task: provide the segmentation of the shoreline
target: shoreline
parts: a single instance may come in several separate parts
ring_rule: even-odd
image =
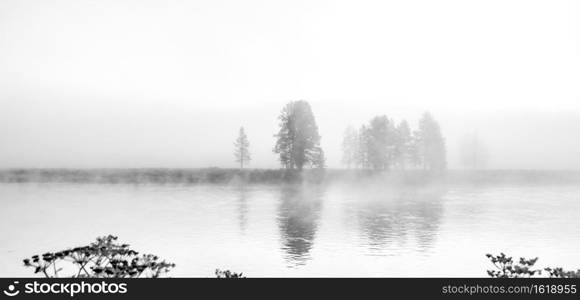
[[[190,169],[155,168],[132,168],[130,169],[0,169],[0,183],[90,183],[113,184],[227,184],[238,183],[261,184],[306,183],[327,183],[331,182],[374,183],[398,185],[457,184],[503,184],[507,183],[530,184],[565,184],[580,183],[580,171],[570,170],[450,170],[442,172],[432,172],[421,170],[405,170],[377,171],[354,169],[330,169],[324,170],[308,169],[301,172],[282,169],[232,169],[212,168]]]

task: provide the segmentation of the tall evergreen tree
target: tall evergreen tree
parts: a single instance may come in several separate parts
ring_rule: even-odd
[[[358,132],[358,140],[356,150],[356,163],[359,167],[364,169],[369,168],[369,161],[368,156],[370,144],[369,131],[367,125],[362,125]]]
[[[358,132],[354,127],[350,126],[345,130],[342,145],[343,154],[342,158],[342,162],[350,169],[352,166],[357,164],[357,154],[359,141]]]
[[[447,162],[446,161],[446,154],[445,141],[441,133],[440,127],[437,121],[432,116],[430,113],[426,112],[419,121],[419,132],[420,146],[424,168],[431,170],[442,170],[446,169]]]
[[[395,132],[395,145],[393,151],[394,163],[403,170],[406,166],[406,162],[409,160],[409,156],[412,145],[411,144],[411,130],[407,121],[403,119],[397,126]]]
[[[420,134],[418,130],[414,130],[411,135],[411,138],[408,150],[408,159],[411,165],[416,168],[422,166],[423,164],[421,140]]]
[[[301,100],[290,102],[283,108],[279,117],[279,131],[275,136],[277,139],[273,151],[279,155],[280,161],[284,168],[302,170],[304,166],[308,164],[313,165],[320,156],[319,146],[320,138],[314,116],[308,102]]]
[[[488,160],[488,153],[484,143],[482,139],[476,131],[475,132],[464,135],[460,140],[459,156],[461,165],[466,168],[476,169],[480,169],[485,168],[486,164]]]
[[[370,121],[368,129],[368,139],[369,137],[368,146],[368,163],[372,169],[379,170],[388,169],[389,165],[389,154],[388,150],[389,146],[389,120],[385,115],[375,117]]]
[[[249,150],[249,143],[246,133],[245,135],[244,127],[241,127],[239,131],[238,137],[234,143],[234,154],[236,162],[240,163],[240,168],[243,169],[245,164],[246,166],[250,162],[251,158]]]

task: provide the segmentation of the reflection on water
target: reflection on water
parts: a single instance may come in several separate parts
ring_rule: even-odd
[[[416,222],[411,223],[416,227],[416,231],[418,250],[425,251],[432,247],[439,232],[439,226],[441,222],[443,214],[442,196],[444,195],[445,191],[441,190],[437,190],[414,197],[417,199],[409,209],[416,213]]]
[[[309,252],[313,246],[322,207],[323,186],[318,186],[308,187],[304,188],[298,185],[284,186],[281,190],[280,200],[277,219],[282,243],[282,249],[285,253],[285,259],[289,264],[289,266],[297,266],[305,264],[309,258]]]
[[[246,185],[241,184],[243,185],[239,185],[237,189],[238,199],[237,203],[238,207],[237,212],[238,210],[238,216],[239,226],[241,234],[245,234],[248,221],[248,191]]]
[[[31,276],[30,271],[22,267],[22,259],[33,254],[86,244],[99,235],[115,234],[138,250],[157,254],[177,264],[170,276],[211,276],[216,268],[231,269],[252,276],[484,276],[489,263],[484,255],[503,251],[514,256],[539,257],[541,266],[563,266],[571,269],[580,267],[580,259],[577,254],[580,244],[580,185],[512,185],[476,187],[468,186],[438,187],[391,187],[382,185],[330,184],[326,186],[270,185],[130,185],[68,184],[0,184],[0,234],[5,242],[0,242],[0,276],[9,277]]]
[[[431,247],[438,233],[438,227],[441,221],[443,209],[442,200],[445,191],[441,189],[415,190],[398,189],[389,191],[383,194],[374,194],[363,200],[358,199],[359,203],[350,205],[355,210],[360,226],[361,234],[365,237],[364,244],[373,254],[379,254],[393,255],[399,250],[407,250],[406,243],[413,238],[416,246],[411,248],[420,251],[426,251]]]

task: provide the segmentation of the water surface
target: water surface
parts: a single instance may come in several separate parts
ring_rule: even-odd
[[[21,260],[30,255],[87,244],[99,235],[114,234],[137,250],[157,254],[178,265],[169,275],[176,277],[187,276],[211,277],[215,268],[230,269],[253,277],[270,276],[422,276],[486,276],[485,271],[489,266],[484,254],[503,251],[514,256],[540,256],[539,266],[557,265],[571,269],[580,267],[580,187],[572,185],[513,185],[414,187],[390,187],[379,185],[334,184],[316,185],[133,185],[124,184],[8,183],[0,185],[0,277],[31,276],[32,272],[21,265]]]

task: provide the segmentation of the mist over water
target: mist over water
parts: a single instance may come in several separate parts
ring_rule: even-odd
[[[33,253],[85,244],[95,237],[113,232],[136,248],[171,258],[177,265],[171,276],[212,276],[214,268],[225,268],[242,271],[249,276],[343,276],[484,276],[488,265],[485,253],[505,252],[523,256],[541,256],[540,265],[580,265],[576,254],[580,235],[577,196],[580,192],[577,184],[551,184],[435,185],[420,187],[380,185],[360,182],[358,184],[334,183],[319,185],[258,185],[92,184],[48,183],[0,184],[0,193],[4,206],[0,213],[0,232],[8,242],[0,244],[0,276],[29,276],[28,271],[20,265],[22,257]]]

